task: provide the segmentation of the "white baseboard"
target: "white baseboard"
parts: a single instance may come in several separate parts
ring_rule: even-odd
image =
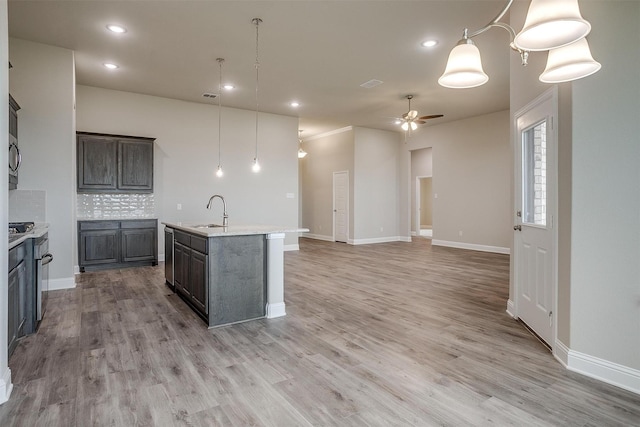
[[[72,289],[76,287],[75,281],[75,277],[68,277],[70,278],[50,279],[48,281],[48,285],[49,291],[66,289]]]
[[[553,356],[566,368],[568,368],[568,360],[569,348],[561,341],[556,339],[555,345],[553,349]]]
[[[333,242],[334,240],[332,236],[321,235],[309,233],[305,233],[300,236],[300,237],[304,237],[319,240],[328,241]]]
[[[508,299],[507,303],[507,307],[506,312],[513,318],[515,318],[516,317],[515,312],[515,306],[514,302],[510,299]]]
[[[496,253],[503,254],[510,254],[510,248],[492,246],[450,241],[436,240],[435,239],[431,241],[433,246],[440,246],[471,250]]]
[[[612,362],[582,353],[568,349],[567,356],[567,369],[621,388],[635,393],[640,394],[640,370],[634,369]]]
[[[165,260],[165,255],[163,252],[162,254],[158,254],[158,262],[164,262]]]
[[[402,236],[389,236],[385,237],[374,238],[360,239],[354,239],[351,244],[356,245],[373,244],[382,243],[397,242],[399,241],[408,242],[412,241],[410,237]]]
[[[11,371],[9,367],[6,367],[4,373],[0,377],[0,405],[8,401],[12,391],[13,385],[11,381]]]
[[[271,304],[267,303],[266,308],[266,317],[269,318],[274,318],[281,317],[286,315],[285,304],[286,303],[283,302],[279,303]]]
[[[284,245],[283,251],[284,249],[285,253],[287,251],[299,251],[299,244],[291,244],[287,245]]]

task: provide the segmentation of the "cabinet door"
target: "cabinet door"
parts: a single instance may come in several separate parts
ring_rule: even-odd
[[[23,262],[9,272],[8,283],[8,356],[10,357],[17,345],[20,334],[20,329],[23,323],[24,309],[24,299],[21,300],[21,288],[26,287],[26,276],[25,263]],[[22,281],[24,286],[20,285]]]
[[[141,192],[153,192],[153,141],[119,140],[118,145],[119,154],[118,157],[118,188],[121,190]]]
[[[119,262],[119,249],[118,240],[119,230],[116,229],[112,230],[100,230],[84,231],[80,232],[79,254],[80,258],[79,262],[81,267],[83,266],[103,264]]]
[[[190,258],[190,286],[192,301],[193,305],[203,314],[207,314],[207,277],[207,255],[192,250]]]
[[[122,262],[155,260],[156,256],[157,242],[157,229],[121,229]]]
[[[179,243],[175,242],[174,247],[174,280],[175,290],[182,293],[187,296],[190,296],[190,292],[188,287],[189,279],[189,267],[190,249]]]
[[[117,189],[116,169],[117,165],[117,141],[109,138],[85,135],[78,135],[77,140],[77,186],[78,192],[112,192]]]

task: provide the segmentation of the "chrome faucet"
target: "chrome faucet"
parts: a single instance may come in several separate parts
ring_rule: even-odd
[[[224,197],[220,195],[216,194],[216,195],[211,196],[206,207],[207,209],[211,209],[211,205],[214,198],[219,198],[222,200],[223,206],[223,226],[226,227],[228,226],[228,216],[227,212],[226,203]]]

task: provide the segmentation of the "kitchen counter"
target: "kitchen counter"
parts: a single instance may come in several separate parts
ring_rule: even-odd
[[[266,225],[229,225],[225,227],[220,226],[212,227],[198,227],[202,225],[212,224],[205,221],[203,222],[195,222],[185,223],[179,222],[175,223],[165,222],[161,222],[167,227],[206,237],[234,236],[283,233],[292,232],[308,232],[309,230],[305,228],[300,228]]]
[[[33,229],[29,232],[25,233],[9,234],[9,243],[8,248],[9,250],[17,246],[28,239],[33,238],[37,238],[41,237],[49,231],[49,224],[45,223],[35,223]]]

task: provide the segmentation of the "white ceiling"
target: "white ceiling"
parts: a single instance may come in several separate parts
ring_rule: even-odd
[[[196,102],[217,104],[216,100],[202,98],[204,92],[217,93],[219,74],[216,58],[225,57],[224,80],[236,84],[236,90],[223,93],[223,106],[255,110],[255,27],[250,21],[257,16],[264,21],[260,26],[260,60],[259,111],[299,117],[304,137],[350,125],[398,131],[392,120],[407,111],[406,94],[413,94],[412,108],[421,114],[445,114],[444,118],[432,120],[424,126],[507,109],[509,105],[509,38],[507,31],[493,29],[474,39],[481,52],[489,82],[480,88],[457,90],[440,87],[436,82],[444,69],[449,51],[460,38],[465,26],[472,30],[482,27],[498,13],[507,1],[404,1],[400,0],[378,1],[242,1],[133,0],[123,1],[37,1],[13,0],[8,2],[9,36],[75,50],[77,84],[139,93]],[[106,30],[106,24],[125,25],[128,33],[117,35]],[[422,48],[420,42],[433,37],[440,42],[434,49]],[[383,84],[368,90],[359,86],[370,79],[382,80]],[[103,67],[104,61],[120,64],[119,70],[111,71]],[[294,99],[302,104],[297,110],[287,104]],[[14,64],[11,73],[20,73],[20,64]]]

